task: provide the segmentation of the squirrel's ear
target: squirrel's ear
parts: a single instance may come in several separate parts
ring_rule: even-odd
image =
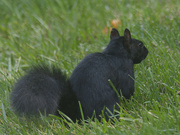
[[[118,30],[114,28],[112,28],[110,36],[110,39],[112,39],[120,36]]]
[[[124,32],[124,36],[125,40],[130,41],[131,39],[131,35],[130,31],[126,28]]]
[[[126,28],[124,32],[124,44],[123,44],[125,48],[126,48],[129,53],[130,51],[131,46],[130,48],[131,45],[131,35],[130,31]]]

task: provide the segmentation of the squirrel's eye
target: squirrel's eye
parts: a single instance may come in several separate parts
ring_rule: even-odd
[[[143,46],[142,43],[139,43],[138,46],[141,47]]]

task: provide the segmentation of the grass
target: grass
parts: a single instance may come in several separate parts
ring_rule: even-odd
[[[1,10],[0,15],[0,134],[155,134],[180,134],[180,33],[180,1],[176,0],[151,0],[147,1],[139,0],[93,0],[89,1],[79,0],[37,0],[20,0],[16,1],[10,0],[0,0],[0,7]],[[21,119],[12,112],[9,101],[9,95],[16,80],[33,64],[41,62],[58,66],[70,76],[73,70],[83,57],[90,53],[100,51],[109,43],[109,34],[105,34],[103,31],[106,26],[110,27],[112,19],[121,19],[121,24],[117,27],[122,36],[124,28],[129,28],[132,33],[132,37],[143,41],[148,49],[149,54],[145,61],[138,65],[135,65],[135,78],[136,76],[135,94],[134,98],[128,102],[121,101],[120,120],[112,124],[103,120],[101,122],[88,120],[88,122],[80,125],[77,123],[71,123],[66,120],[60,122],[58,118],[53,116],[36,118],[32,120]]]

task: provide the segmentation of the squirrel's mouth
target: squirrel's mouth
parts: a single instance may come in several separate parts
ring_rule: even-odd
[[[145,47],[144,53],[145,51],[144,55],[143,60],[146,58],[149,52]]]
[[[133,62],[134,64],[138,64],[146,58],[148,54],[149,53],[147,49],[145,48],[146,49],[142,52],[145,52],[140,55],[134,58]]]

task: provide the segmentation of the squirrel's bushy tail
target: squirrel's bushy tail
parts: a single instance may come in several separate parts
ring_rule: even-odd
[[[65,74],[62,73],[60,69],[54,67],[50,67],[43,65],[39,66],[36,66],[31,69],[27,74],[18,80],[13,89],[11,95],[10,99],[13,110],[17,113],[21,115],[21,114],[30,115],[38,115],[39,113],[44,114],[53,114],[58,115],[57,109],[58,110],[59,110],[66,114],[68,116],[73,120],[74,120],[79,117],[77,116],[79,115],[78,102],[71,89],[70,83]]]

